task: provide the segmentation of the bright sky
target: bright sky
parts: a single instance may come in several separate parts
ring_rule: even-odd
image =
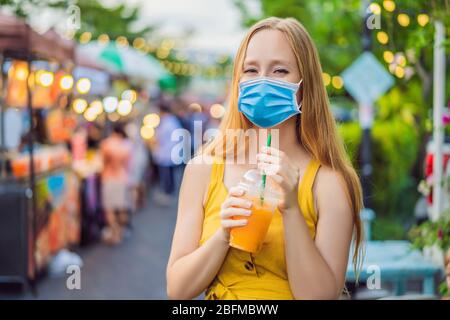
[[[198,49],[203,49],[209,51],[233,54],[237,48],[244,34],[243,30],[240,23],[240,13],[231,0],[146,0],[128,0],[127,3],[134,4],[139,4],[142,9],[141,13],[141,24],[157,24],[161,27],[158,32],[161,36],[174,37],[180,36],[187,30],[191,29],[193,33],[192,37],[188,40],[189,46]],[[252,12],[259,13],[259,5],[258,1],[252,0],[247,2]],[[103,0],[107,3],[116,3],[121,2],[118,0]]]

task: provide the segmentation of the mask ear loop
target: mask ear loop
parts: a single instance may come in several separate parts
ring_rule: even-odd
[[[300,115],[302,112],[302,102],[304,101],[301,101],[298,105],[297,103],[299,110]],[[297,85],[299,86],[298,90],[300,90],[300,86],[303,80],[302,78]],[[295,96],[295,100],[297,100],[297,96],[296,94]],[[297,92],[295,93],[297,94]]]
[[[301,135],[301,114],[297,114],[296,117],[296,121],[295,130],[296,138],[298,142],[301,146],[302,142]]]
[[[302,145],[301,132],[301,118],[302,109],[301,111],[302,105],[302,100],[299,105],[299,114],[296,115],[296,121],[295,130],[296,138],[299,144]],[[302,78],[298,84],[300,90],[300,86],[303,80]],[[297,99],[297,96],[296,97]]]

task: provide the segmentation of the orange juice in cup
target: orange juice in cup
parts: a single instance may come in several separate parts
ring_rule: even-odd
[[[244,226],[232,228],[230,232],[230,246],[242,250],[253,253],[257,253],[265,239],[274,213],[279,201],[279,194],[268,185],[263,190],[261,187],[261,176],[257,170],[249,170],[244,176],[244,181],[238,185],[245,190],[244,198],[252,201],[251,216],[234,216],[233,219],[247,219],[248,223]]]

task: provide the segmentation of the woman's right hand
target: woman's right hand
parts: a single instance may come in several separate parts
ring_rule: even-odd
[[[243,198],[245,191],[237,186],[230,188],[228,196],[221,206],[221,210],[220,214],[221,220],[221,231],[223,236],[223,240],[228,243],[230,236],[230,228],[244,226],[247,224],[247,219],[243,218],[235,219],[231,218],[234,216],[242,216],[246,217],[250,216],[252,203],[250,200]]]

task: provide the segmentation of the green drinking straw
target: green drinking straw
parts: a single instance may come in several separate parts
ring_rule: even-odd
[[[262,185],[260,197],[261,201],[261,204],[263,204],[264,200],[264,191],[266,184],[266,175],[265,172],[262,176]],[[269,133],[267,139],[267,147],[270,147],[271,145],[271,133]]]

